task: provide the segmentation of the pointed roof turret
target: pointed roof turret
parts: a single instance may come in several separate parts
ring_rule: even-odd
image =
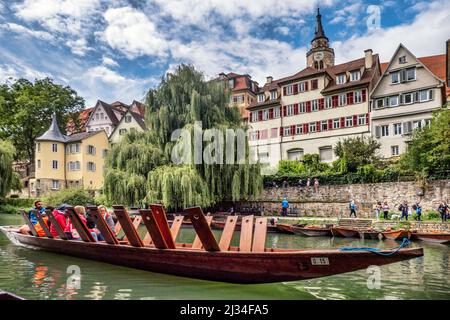
[[[61,142],[63,143],[67,141],[67,137],[61,133],[60,129],[59,129],[55,113],[53,113],[52,118],[52,122],[49,129],[42,135],[35,140],[38,141],[50,141]]]
[[[315,35],[313,41],[316,39],[320,38],[324,38],[328,39],[325,35],[325,33],[323,29],[321,18],[320,10],[321,9],[317,8],[316,22]]]

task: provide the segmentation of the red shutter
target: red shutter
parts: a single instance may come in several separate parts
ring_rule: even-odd
[[[366,116],[366,125],[369,125],[369,113],[367,113]]]
[[[280,127],[280,137],[283,137],[284,131],[283,133],[284,129],[283,127]]]
[[[287,94],[287,87],[283,87],[283,95],[286,96]]]
[[[358,126],[358,120],[357,115],[354,115],[353,118],[353,126]]]
[[[291,125],[291,135],[295,135],[295,128],[296,126],[295,125]]]
[[[263,117],[263,112],[264,111],[260,110],[258,112],[258,121],[262,121]]]
[[[340,120],[340,128],[345,128],[345,117],[341,117]]]
[[[307,101],[306,104],[306,112],[311,112],[311,101]]]
[[[299,104],[294,104],[294,115],[298,115],[299,113]]]
[[[306,122],[304,125],[303,123],[303,133],[307,134],[308,132],[308,128],[309,130],[308,125]]]
[[[365,102],[366,102],[366,90],[362,90],[362,101]]]
[[[321,123],[322,122],[318,121],[316,123],[316,130],[317,132],[321,132]]]
[[[354,98],[354,93],[352,92],[348,92],[347,95],[347,104],[349,105],[353,104]]]
[[[328,122],[328,128],[326,129],[331,130],[333,129],[333,119],[329,119]]]
[[[274,114],[274,110],[275,109],[271,108],[269,110],[269,119],[273,119]]]
[[[299,92],[298,88],[298,84],[294,84],[293,87],[293,92],[294,94],[298,94],[298,90]]]
[[[324,108],[324,98],[320,98],[322,99],[319,99],[319,110],[323,110]]]
[[[334,108],[338,106],[338,96],[336,95],[334,96],[332,96],[332,107]]]

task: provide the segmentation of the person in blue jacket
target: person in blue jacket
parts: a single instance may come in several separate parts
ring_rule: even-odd
[[[287,210],[289,206],[289,204],[286,198],[283,198],[282,205],[282,216],[287,216]]]
[[[42,214],[45,212],[45,208],[42,206],[42,202],[40,200],[36,200],[34,204],[35,208],[31,209],[28,214],[30,220],[33,225],[36,225],[38,222],[37,218],[34,213],[34,209],[35,210]]]

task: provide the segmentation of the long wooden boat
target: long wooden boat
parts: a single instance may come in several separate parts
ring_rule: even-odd
[[[213,220],[211,223],[211,228],[218,230],[223,230],[225,226],[225,221],[221,221]],[[274,232],[278,232],[278,230],[277,226],[271,225],[267,225],[267,232],[274,233]],[[240,231],[241,229],[241,224],[239,221],[236,225],[236,231]]]
[[[380,233],[379,231],[367,229],[368,230],[360,230],[359,233],[360,237],[364,239],[368,239],[379,240],[380,238]]]
[[[349,227],[342,227],[336,226],[338,227],[332,227],[331,230],[332,235],[336,237],[355,238],[359,238],[360,236],[359,232],[357,229]]]
[[[291,225],[289,224],[277,223],[276,228],[277,226],[277,231],[281,233],[292,234],[294,234],[293,227],[303,227],[307,225],[305,224],[295,224]]]
[[[47,236],[43,237],[37,236],[27,214],[21,212],[30,229],[31,234],[22,234],[17,227],[0,227],[0,229],[13,243],[71,256],[155,272],[208,280],[236,283],[267,283],[310,279],[364,269],[372,265],[382,265],[423,256],[423,248],[398,248],[394,251],[384,250],[377,252],[364,250],[316,249],[303,250],[266,248],[267,218],[255,218],[247,215],[242,220],[238,247],[230,246],[237,222],[236,217],[228,217],[219,243],[210,229],[212,216],[205,216],[199,207],[186,209],[197,235],[192,244],[175,242],[184,217],[177,217],[171,227],[168,223],[163,207],[159,205],[150,205],[150,209],[141,209],[140,213],[148,233],[142,241],[124,206],[113,206],[117,219],[127,237],[127,242],[119,242],[95,206],[88,207],[89,213],[94,217],[97,227],[106,241],[96,242],[78,214],[70,207],[66,210],[66,214],[79,234],[82,241]],[[57,230],[61,237],[62,232]],[[378,253],[391,253],[384,255]],[[34,213],[39,216],[39,212]]]
[[[386,231],[382,232],[382,234],[386,239],[395,240],[401,240],[404,238],[410,239],[411,235],[411,231],[406,230],[402,229],[398,229],[400,230],[396,230]]]
[[[25,299],[14,294],[4,291],[0,290],[0,301],[10,301],[21,300],[25,300]]]
[[[419,232],[413,232],[411,236],[412,239],[418,240],[435,243],[450,243],[450,232],[434,231],[436,232],[421,232],[417,231]]]
[[[326,227],[310,226],[303,227],[299,227],[293,226],[292,229],[295,234],[299,234],[299,235],[311,237],[326,236],[331,236],[331,229]]]

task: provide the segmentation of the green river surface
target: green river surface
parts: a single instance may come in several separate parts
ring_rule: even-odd
[[[381,280],[379,289],[368,289],[368,283],[370,274],[365,270],[310,280],[270,284],[240,285],[199,280],[149,272],[55,254],[14,245],[0,232],[0,289],[14,293],[28,299],[208,299],[221,299],[225,300],[244,299],[392,299],[450,299],[450,246],[446,245],[415,242],[411,246],[424,246],[424,257],[383,266],[380,269]],[[324,248],[348,246],[363,246],[393,248],[400,244],[394,241],[384,241],[332,238],[310,238],[293,235],[275,234],[268,233],[266,247],[291,248]],[[77,265],[81,271],[81,284],[80,289],[67,288],[66,284],[69,276],[68,266]],[[20,216],[0,214],[0,225],[17,225],[22,224]],[[182,228],[177,242],[192,242],[194,237],[194,229]],[[237,233],[233,240],[235,246],[239,237]]]

